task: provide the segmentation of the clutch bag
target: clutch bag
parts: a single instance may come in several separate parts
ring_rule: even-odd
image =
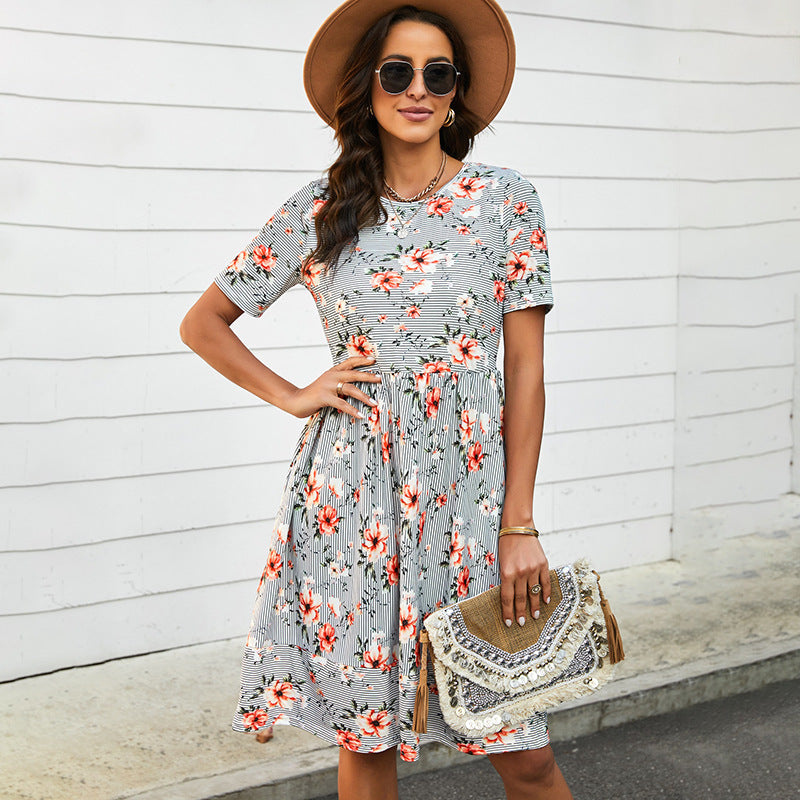
[[[507,727],[514,727],[539,712],[594,691],[613,676],[616,663],[625,658],[619,628],[599,583],[599,576],[585,558],[550,570],[551,590],[549,605],[541,602],[538,620],[526,613],[526,624],[507,627],[503,620],[499,586],[434,611],[426,616],[421,633],[421,667],[413,717],[413,730],[422,734],[427,731],[428,697],[427,665],[429,645],[441,710],[446,724],[466,737],[483,737]]]

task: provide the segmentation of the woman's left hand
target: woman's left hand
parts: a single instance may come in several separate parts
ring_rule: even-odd
[[[521,625],[525,624],[527,603],[530,599],[530,609],[534,619],[539,617],[539,597],[548,604],[551,591],[548,562],[538,538],[534,535],[523,533],[508,533],[499,538],[498,549],[501,583],[501,597],[503,617],[507,626],[511,625],[514,619]],[[541,591],[535,594],[530,591],[538,583],[541,587]]]

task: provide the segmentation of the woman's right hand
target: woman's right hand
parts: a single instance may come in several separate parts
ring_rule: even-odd
[[[325,406],[329,406],[357,418],[365,418],[360,410],[347,401],[347,397],[362,401],[370,406],[376,406],[377,402],[356,386],[355,382],[364,381],[376,383],[381,381],[380,374],[355,370],[359,366],[367,366],[374,363],[374,357],[354,356],[327,370],[309,385],[298,389],[292,396],[285,410],[297,417],[301,418],[309,416]],[[341,397],[337,395],[337,384],[342,381]]]

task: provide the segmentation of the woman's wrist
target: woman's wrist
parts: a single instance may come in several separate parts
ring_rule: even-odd
[[[504,510],[501,516],[500,527],[519,526],[535,527],[531,513],[515,513],[510,511]]]
[[[534,526],[507,526],[505,527],[501,527],[498,533],[498,538],[508,535],[527,536],[539,537],[539,532]]]

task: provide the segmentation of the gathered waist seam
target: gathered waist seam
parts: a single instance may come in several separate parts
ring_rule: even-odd
[[[377,373],[387,375],[425,375],[431,377],[438,376],[449,377],[454,374],[458,375],[471,374],[489,374],[502,375],[501,371],[495,366],[491,367],[483,366],[470,369],[451,369],[441,372],[427,371],[423,368],[407,367],[390,369],[390,368],[373,367],[356,368],[356,371]]]

